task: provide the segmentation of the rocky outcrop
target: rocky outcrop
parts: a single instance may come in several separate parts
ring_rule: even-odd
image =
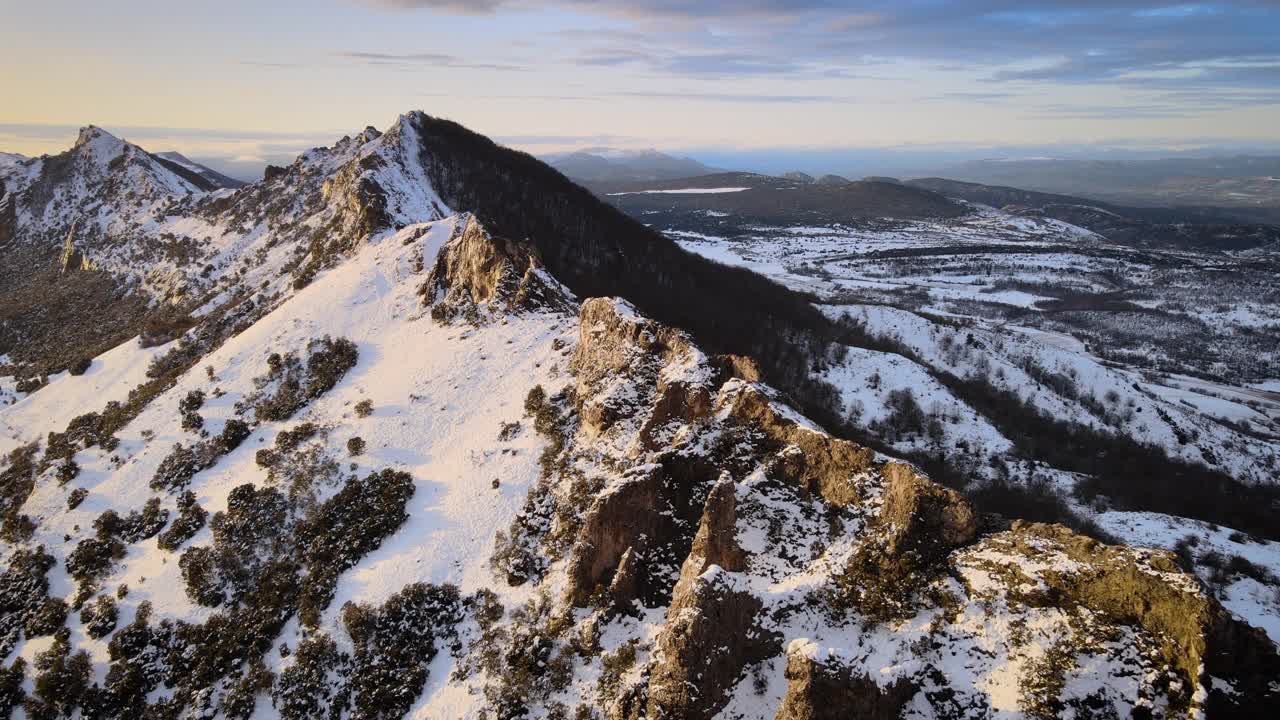
[[[63,247],[59,260],[60,273],[64,274],[92,270],[95,266],[75,244],[78,222],[73,221],[71,227],[64,240]]]
[[[788,649],[786,669],[787,691],[777,711],[776,720],[896,720],[919,688],[907,678],[899,678],[884,688],[867,675],[834,658],[817,658],[808,653],[809,645],[803,641],[795,641]]]
[[[368,154],[348,164],[324,182],[322,186],[322,198],[337,210],[347,229],[341,235],[354,239],[364,238],[391,224],[387,209],[387,193],[373,177],[375,172],[385,166],[386,162],[380,155]]]
[[[574,543],[569,560],[567,599],[574,606],[585,607],[599,590],[609,587],[623,564],[624,556],[630,555],[628,577],[618,583],[617,592],[630,594],[614,598],[620,602],[635,599],[641,582],[635,565],[645,549],[646,539],[663,536],[664,518],[659,514],[661,481],[657,472],[650,469],[633,473],[618,485],[596,499],[586,513],[586,519]]]
[[[0,178],[0,248],[9,245],[16,236],[17,224],[16,210],[18,205],[16,199],[8,189],[4,181]]]
[[[877,522],[887,531],[889,552],[896,554],[914,552],[931,559],[937,559],[954,548],[962,546],[973,540],[977,532],[978,518],[968,501],[955,491],[937,484],[920,475],[914,468],[904,463],[889,462],[879,470],[887,482],[883,506]]]
[[[863,501],[866,488],[863,482],[876,465],[874,451],[851,442],[833,437],[809,425],[802,424],[796,415],[781,411],[763,388],[738,382],[721,394],[715,411],[726,414],[734,421],[762,432],[775,450],[790,449],[778,458],[772,470],[780,479],[837,506],[851,506]]]
[[[432,317],[440,321],[449,321],[460,316],[477,323],[492,314],[541,309],[568,311],[572,306],[573,296],[543,270],[531,247],[509,239],[492,236],[477,219],[469,215],[460,220],[456,234],[441,250],[422,290],[425,303],[432,306]]]
[[[761,601],[739,585],[736,577],[714,565],[674,597],[667,616],[667,622],[656,641],[655,660],[648,684],[648,716],[651,720],[711,718],[723,705],[729,692],[747,666],[780,652],[781,639],[761,629],[757,618],[763,606]]]
[[[1209,717],[1252,717],[1280,709],[1280,689],[1274,682],[1280,675],[1280,658],[1265,633],[1233,618],[1190,577],[1181,571],[1172,552],[1106,545],[1059,526],[1018,521],[1005,533],[996,534],[983,543],[1006,550],[1008,557],[1051,561],[1035,574],[1035,587],[1016,586],[1015,595],[1028,604],[1081,607],[1115,622],[1141,627],[1155,639],[1163,663],[1183,678],[1180,702],[1189,708],[1201,702],[1195,698],[1200,689],[1208,695],[1203,704]]]
[[[736,503],[735,484],[727,474],[723,474],[708,494],[702,518],[691,549],[681,569],[680,577],[673,591],[673,597],[685,596],[694,581],[710,568],[716,566],[731,572],[740,572],[746,570],[746,554],[739,546],[736,539]]]
[[[587,399],[580,409],[584,431],[593,438],[605,433],[621,420],[648,414],[646,435],[651,441],[660,427],[673,420],[690,421],[709,412],[715,377],[706,366],[706,359],[685,334],[645,319],[625,301],[609,298],[595,298],[584,302],[580,314],[580,337],[572,363],[577,380],[579,397]],[[611,381],[625,376],[627,388],[611,387]]]

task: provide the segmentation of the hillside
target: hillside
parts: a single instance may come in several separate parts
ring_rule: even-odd
[[[588,148],[580,150],[546,155],[540,158],[577,182],[611,182],[650,181],[710,174],[721,172],[690,158],[674,156],[654,150],[622,150],[610,148]]]
[[[879,181],[837,182],[818,182],[745,173],[722,173],[654,182],[590,183],[591,190],[630,213],[639,214],[649,211],[691,211],[722,212],[763,221],[802,219],[815,223],[850,222],[871,217],[888,217],[906,219],[955,217],[965,213],[964,208],[931,191]]]
[[[1116,243],[1137,247],[1170,249],[1239,250],[1280,244],[1280,230],[1275,225],[1241,221],[1237,213],[1221,208],[1126,207],[1090,199],[935,178],[909,180],[908,185],[933,191],[951,197],[999,208],[1006,208],[1017,214],[1052,218],[1088,229]]]
[[[0,576],[0,717],[463,718],[833,718],[867,707],[878,717],[1257,716],[1280,709],[1274,606],[1259,594],[1280,567],[1280,545],[1167,518],[1198,539],[1178,552],[1105,543],[1063,527],[998,516],[880,446],[836,436],[805,412],[844,407],[854,374],[877,362],[868,330],[909,317],[845,319],[816,297],[687,251],[542,164],[444,120],[409,112],[384,133],[368,128],[239,190],[201,190],[127,143],[89,131],[65,158],[4,165],[7,247],[45,261],[70,289],[99,277],[140,307],[126,339],[69,368],[0,377],[0,548],[8,567]],[[1171,544],[1161,516],[1113,513],[1106,527],[1156,546]],[[48,362],[51,344],[30,333],[7,351],[10,370]],[[1196,579],[1209,551],[1246,555],[1221,561],[1217,586]],[[934,351],[914,330],[902,335],[917,363]],[[1004,430],[971,415],[959,424],[997,440]],[[935,376],[923,370],[900,378],[920,390]],[[84,326],[111,311],[85,302]],[[894,397],[864,396],[869,416]]]

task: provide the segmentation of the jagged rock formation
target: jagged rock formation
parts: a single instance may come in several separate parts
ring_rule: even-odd
[[[454,235],[441,250],[422,290],[425,302],[432,307],[433,317],[444,321],[464,312],[476,321],[475,311],[482,308],[494,314],[536,309],[561,310],[569,308],[573,299],[571,294],[542,269],[534,250],[529,245],[491,236],[474,216],[466,215]]]
[[[595,467],[614,477],[590,498],[564,567],[567,606],[597,607],[594,622],[607,622],[615,608],[649,607],[662,612],[643,668],[632,684],[603,699],[612,718],[710,718],[722,712],[785,718],[845,717],[852,706],[869,718],[900,717],[914,707],[947,716],[1012,707],[1037,718],[1067,711],[1127,713],[1143,706],[1169,718],[1211,708],[1217,717],[1275,706],[1278,700],[1263,682],[1276,659],[1261,634],[1228,621],[1217,603],[1161,553],[1106,546],[1057,526],[1017,524],[1006,530],[980,530],[980,518],[958,493],[933,483],[913,468],[825,434],[788,409],[765,388],[725,374],[682,335],[639,317],[625,302],[595,299],[584,303],[574,364],[577,429],[563,454],[562,467]],[[756,679],[762,671],[782,674],[785,689],[771,701]],[[683,379],[684,412],[670,415],[666,399],[675,379]],[[1012,700],[990,694],[997,677],[1013,684]],[[665,428],[661,447],[650,447],[643,439],[655,424]],[[557,504],[571,502],[572,493],[553,484]],[[1216,648],[1229,646],[1241,661],[1232,666]],[[1128,666],[1141,668],[1138,683],[1122,680]],[[1250,688],[1248,702],[1232,696],[1227,688]]]
[[[838,661],[826,662],[810,656],[805,652],[808,648],[803,641],[788,649],[785,676],[787,683],[787,692],[777,711],[776,720],[845,720],[853,715],[862,720],[895,720],[900,717],[909,700],[919,691],[919,687],[909,679],[901,678],[884,688],[867,674],[847,666]]]
[[[63,245],[63,249],[59,261],[60,274],[64,274],[90,270],[94,269],[93,263],[75,246],[76,223],[73,222],[71,228],[68,232]]]

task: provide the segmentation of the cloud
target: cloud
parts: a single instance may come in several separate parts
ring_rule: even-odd
[[[1275,57],[1280,18],[1275,0],[1216,0],[1188,4],[1173,0],[1048,0],[1031,4],[1020,0],[970,0],[945,4],[932,0],[479,0],[369,0],[381,6],[444,12],[495,13],[557,9],[609,19],[609,26],[575,61],[599,67],[634,67],[675,76],[745,77],[807,73],[840,76],[871,58],[905,59],[962,67],[982,74],[992,83],[1062,83],[1121,82],[1142,88],[1158,80],[1182,86],[1213,83],[1249,88],[1278,82],[1276,64],[1268,68],[1231,67],[1231,63],[1248,57]],[[584,31],[580,43],[593,42]]]
[[[520,71],[526,69],[521,66],[506,64],[475,62],[455,56],[441,53],[408,53],[402,54],[375,52],[337,52],[334,57],[353,62],[376,65],[411,66],[421,65],[454,68],[507,71]]]
[[[738,93],[659,91],[628,91],[612,93],[616,97],[627,97],[693,101],[737,103],[750,104],[797,104],[820,103],[855,103],[861,101],[857,98],[850,96],[815,94],[805,95]]]
[[[493,12],[501,6],[507,4],[504,0],[367,0],[367,4],[392,9],[426,9],[465,14],[481,14]]]

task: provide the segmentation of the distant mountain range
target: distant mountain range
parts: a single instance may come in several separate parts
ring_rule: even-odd
[[[176,164],[179,168],[195,175],[217,188],[235,188],[244,187],[246,183],[218,172],[204,165],[194,161],[175,151],[154,153],[154,156],[168,163]]]
[[[1045,158],[979,160],[941,167],[934,175],[986,184],[1014,186],[1038,191],[1079,195],[1133,204],[1173,206],[1177,205],[1220,206],[1243,208],[1280,208],[1280,156],[1240,156],[1197,158],[1170,158],[1146,160],[1101,160]]]
[[[583,150],[547,155],[541,159],[573,179],[589,182],[645,181],[670,179],[711,174],[723,171],[689,158],[670,155],[652,149],[642,150],[629,150],[609,148],[588,148]]]

